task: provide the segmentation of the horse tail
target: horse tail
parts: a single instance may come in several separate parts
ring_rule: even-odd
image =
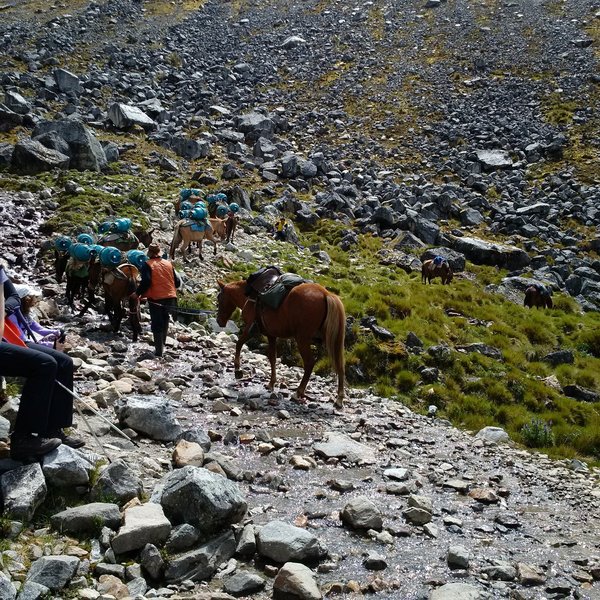
[[[173,260],[175,256],[175,251],[181,242],[181,238],[180,227],[179,223],[178,223],[175,230],[172,242],[171,242],[169,255],[171,260]]]
[[[332,363],[333,369],[340,379],[340,381],[343,381],[345,369],[344,352],[344,347],[346,320],[344,307],[339,297],[329,292],[326,297],[327,307],[327,314],[324,323],[324,336],[325,346]]]
[[[546,298],[546,307],[549,308],[553,308],[553,303],[552,299],[550,295],[549,294]]]
[[[531,292],[529,288],[525,291],[524,303],[524,307],[528,307],[531,308]]]

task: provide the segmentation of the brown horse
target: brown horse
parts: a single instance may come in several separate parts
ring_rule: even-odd
[[[119,331],[122,319],[128,313],[129,321],[133,334],[133,342],[137,341],[138,337],[142,330],[140,320],[140,313],[139,300],[130,298],[138,284],[139,270],[131,264],[124,264],[114,269],[102,271],[102,284],[104,292],[105,310],[115,333]]]
[[[266,335],[268,340],[268,355],[271,367],[269,389],[273,390],[276,380],[276,338],[294,338],[296,342],[304,364],[304,373],[296,393],[298,400],[302,399],[315,362],[311,347],[311,341],[316,338],[323,340],[334,369],[338,377],[338,388],[335,406],[341,408],[343,405],[345,372],[344,365],[345,311],[340,298],[317,283],[304,283],[292,288],[279,308],[273,309],[259,304],[245,295],[246,281],[242,280],[226,284],[218,280],[219,287],[217,323],[223,328],[236,308],[240,308],[245,326],[237,341],[234,363],[236,375],[240,374],[240,355],[242,346],[249,337],[252,326],[257,322],[262,333]]]
[[[235,230],[236,231],[239,219],[237,215],[230,212],[225,222],[226,230],[226,240],[225,238],[226,243],[233,243]]]
[[[214,247],[214,255],[217,254],[217,240],[212,229],[208,228],[202,231],[193,231],[188,220],[183,219],[179,221],[176,225],[173,239],[170,248],[170,257],[172,261],[175,256],[175,252],[183,240],[182,252],[185,260],[187,261],[188,255],[188,248],[192,242],[198,242],[200,259],[203,260],[202,247],[202,242],[205,238],[212,242]]]
[[[214,234],[219,237],[221,241],[225,240],[227,236],[226,225],[226,220],[215,217],[211,217],[209,220],[211,226],[212,226]]]
[[[553,308],[553,302],[550,293],[543,293],[541,289],[538,286],[532,285],[525,290],[524,306],[530,308],[534,307],[543,308]]]
[[[442,262],[440,265],[436,265],[433,259],[430,259],[423,262],[422,267],[422,283],[427,283],[431,284],[431,280],[437,277],[441,278],[443,284],[449,284],[453,278],[453,273],[452,269],[447,261]]]

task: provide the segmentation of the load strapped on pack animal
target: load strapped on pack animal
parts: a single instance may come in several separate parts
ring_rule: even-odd
[[[114,246],[124,250],[133,249],[137,247],[139,243],[137,236],[132,232],[132,221],[128,218],[119,218],[112,220],[107,220],[100,224],[98,231],[101,236],[97,243],[103,246]]]

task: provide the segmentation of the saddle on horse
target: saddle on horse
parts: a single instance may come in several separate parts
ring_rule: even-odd
[[[265,267],[247,277],[245,295],[256,300],[258,306],[263,305],[273,309],[277,309],[282,304],[290,290],[299,285],[306,282],[304,278],[292,273],[284,274],[275,266]]]

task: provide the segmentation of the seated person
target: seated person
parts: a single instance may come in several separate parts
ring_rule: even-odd
[[[62,351],[64,344],[64,333],[59,329],[49,329],[44,327],[34,319],[33,310],[38,303],[41,296],[40,291],[27,285],[21,284],[14,285],[21,301],[20,315],[16,310],[9,318],[18,327],[22,334],[21,339],[24,341],[34,341],[42,345]]]
[[[24,345],[18,337],[12,344],[4,340],[10,336],[5,330],[5,318],[21,306],[18,294],[1,266],[0,268],[0,331],[4,339],[0,344],[0,376],[25,377],[18,413],[11,438],[11,457],[16,460],[32,457],[39,457],[55,449],[62,443],[75,448],[82,447],[84,442],[65,433],[63,429],[72,425],[73,398],[68,392],[55,383],[60,382],[70,391],[73,387],[73,360],[65,354],[41,345],[28,342]],[[6,322],[7,329],[14,330],[13,324]]]
[[[281,241],[286,241],[286,229],[287,227],[286,220],[283,216],[276,222],[275,229],[275,239]]]

